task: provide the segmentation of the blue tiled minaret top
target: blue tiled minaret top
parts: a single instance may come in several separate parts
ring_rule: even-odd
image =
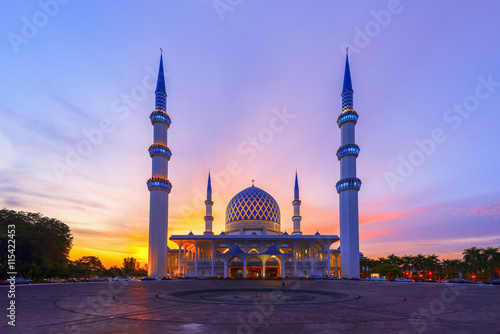
[[[348,55],[346,55],[346,61],[344,77],[343,88],[341,96],[342,96],[342,112],[345,112],[353,110],[353,92],[351,80],[349,64]]]
[[[161,111],[166,112],[166,99],[167,95],[166,93],[165,82],[163,64],[162,57],[161,55],[160,61],[158,78],[157,80],[157,84],[155,94],[155,102],[156,106],[155,107],[156,111]]]
[[[297,171],[296,173],[295,180],[294,195],[294,199],[297,200],[299,199],[299,189],[298,182]]]
[[[211,200],[212,198],[212,194],[211,181],[210,172],[209,172],[207,188],[207,200]]]

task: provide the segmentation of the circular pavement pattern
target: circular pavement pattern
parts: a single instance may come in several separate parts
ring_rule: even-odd
[[[180,301],[207,303],[234,304],[252,304],[256,303],[265,304],[293,304],[316,303],[330,303],[350,301],[361,297],[357,295],[327,291],[309,290],[276,289],[254,288],[248,288],[244,289],[223,289],[178,291],[167,294],[158,294],[157,297],[161,299]]]

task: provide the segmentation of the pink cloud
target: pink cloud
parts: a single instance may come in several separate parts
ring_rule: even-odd
[[[467,209],[458,209],[451,213],[454,215],[477,216],[493,216],[494,219],[498,219],[500,216],[500,204],[488,204],[490,205],[478,206],[473,208]]]

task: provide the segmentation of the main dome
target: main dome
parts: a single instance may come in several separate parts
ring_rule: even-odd
[[[235,232],[241,228],[246,232],[252,232],[250,231],[261,232],[265,228],[270,232],[279,233],[280,229],[280,210],[278,204],[274,198],[265,191],[255,186],[252,186],[243,190],[234,196],[229,203],[226,210],[226,232]]]

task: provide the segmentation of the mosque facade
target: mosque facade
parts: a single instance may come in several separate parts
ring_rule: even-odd
[[[153,143],[148,150],[152,159],[152,176],[147,183],[150,195],[149,251],[148,255],[149,275],[160,277],[168,275],[189,277],[252,278],[326,277],[359,277],[359,257],[358,206],[357,195],[361,182],[356,176],[356,159],[360,148],[354,143],[354,129],[358,116],[352,107],[352,90],[348,58],[346,64],[342,97],[342,111],[337,121],[341,131],[341,146],[336,153],[341,165],[341,178],[336,186],[339,196],[341,247],[335,245],[340,239],[337,235],[323,235],[318,232],[312,235],[306,235],[301,232],[300,195],[298,177],[296,172],[293,193],[293,232],[282,232],[280,207],[275,199],[264,190],[253,185],[237,193],[227,205],[225,217],[225,230],[219,234],[214,234],[212,209],[213,205],[210,173],[208,177],[206,201],[205,230],[203,234],[171,235],[168,239],[177,245],[177,249],[167,249],[168,222],[168,199],[172,186],[168,178],[168,163],[172,154],[167,145],[167,134],[171,121],[166,111],[166,93],[162,59],[161,59],[155,98],[155,109],[150,116],[153,127]]]

